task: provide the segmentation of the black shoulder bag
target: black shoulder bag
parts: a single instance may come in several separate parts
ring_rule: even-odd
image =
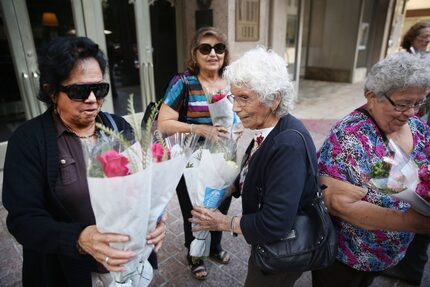
[[[183,87],[181,95],[181,99],[179,112],[179,116],[178,120],[182,122],[186,122],[186,116],[188,107],[189,89],[188,81],[186,75],[182,73],[178,74],[183,83]],[[154,102],[150,102],[147,106],[144,113],[141,124],[142,127],[146,126],[147,121],[148,121],[152,111],[155,108],[157,108],[156,114],[154,120],[155,121],[156,121],[158,117],[159,109],[161,105],[158,105]]]
[[[311,159],[309,150],[304,136],[297,130],[291,129],[291,131],[297,132],[303,140],[305,145],[308,162],[315,180],[315,196],[312,201],[300,210],[296,216],[292,229],[287,237],[273,243],[267,244],[258,244],[252,245],[251,255],[255,260],[257,266],[263,271],[268,273],[297,272],[313,270],[324,268],[332,264],[336,257],[338,245],[336,232],[330,217],[324,204],[318,176],[315,171]],[[262,204],[262,197],[260,197],[260,208]]]

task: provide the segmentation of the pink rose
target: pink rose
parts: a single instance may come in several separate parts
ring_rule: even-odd
[[[164,149],[161,144],[157,143],[156,143],[152,145],[152,151],[153,161],[158,163],[162,161],[164,154]],[[167,157],[170,153],[167,149]]]
[[[427,182],[425,183],[422,182],[418,184],[416,188],[416,193],[422,197],[424,199],[429,202],[430,202],[430,183]]]
[[[419,178],[421,182],[429,182],[430,184],[430,171],[428,166],[426,165],[424,165],[420,167],[418,172]]]
[[[128,162],[129,162],[127,158],[113,150],[111,150],[98,157],[97,155],[97,159],[101,163],[106,177],[112,177],[129,175],[131,173],[130,172],[127,166]]]
[[[422,197],[424,199],[429,202],[430,202],[430,172],[429,167],[428,165],[424,165],[419,168],[419,169],[418,173],[420,181],[416,188],[416,193]]]
[[[227,94],[223,93],[221,94],[217,94],[212,96],[212,103],[215,103],[223,99],[226,95]]]

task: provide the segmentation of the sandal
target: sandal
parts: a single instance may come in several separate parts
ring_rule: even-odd
[[[206,280],[208,273],[203,260],[197,257],[195,257],[187,256],[187,260],[192,273],[195,279],[203,281],[204,280]],[[205,272],[207,274],[203,275],[201,274]]]
[[[211,253],[209,257],[216,262],[220,264],[228,265],[226,264],[228,264],[230,260],[230,256],[228,255],[227,251],[223,250],[221,252],[217,253]]]

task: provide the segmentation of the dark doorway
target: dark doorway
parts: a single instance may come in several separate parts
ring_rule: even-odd
[[[151,33],[152,37],[153,53],[155,92],[157,101],[164,96],[164,91],[170,78],[177,72],[177,56],[176,33],[176,26],[175,7],[171,5],[169,1],[159,0],[150,6]]]

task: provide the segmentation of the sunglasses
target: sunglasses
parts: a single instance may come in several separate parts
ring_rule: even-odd
[[[209,45],[211,44],[203,43],[205,44],[200,44],[197,48],[197,49],[200,53],[204,55],[208,55],[211,53],[212,49],[214,49],[216,54],[221,54],[225,53],[226,49],[226,47],[223,43],[219,43],[213,46]]]
[[[110,87],[108,83],[96,83],[94,84],[74,84],[66,86],[60,86],[59,90],[67,95],[71,100],[83,102],[83,101],[87,100],[91,93],[93,92],[97,100],[104,99],[107,95],[109,91],[109,87]]]

